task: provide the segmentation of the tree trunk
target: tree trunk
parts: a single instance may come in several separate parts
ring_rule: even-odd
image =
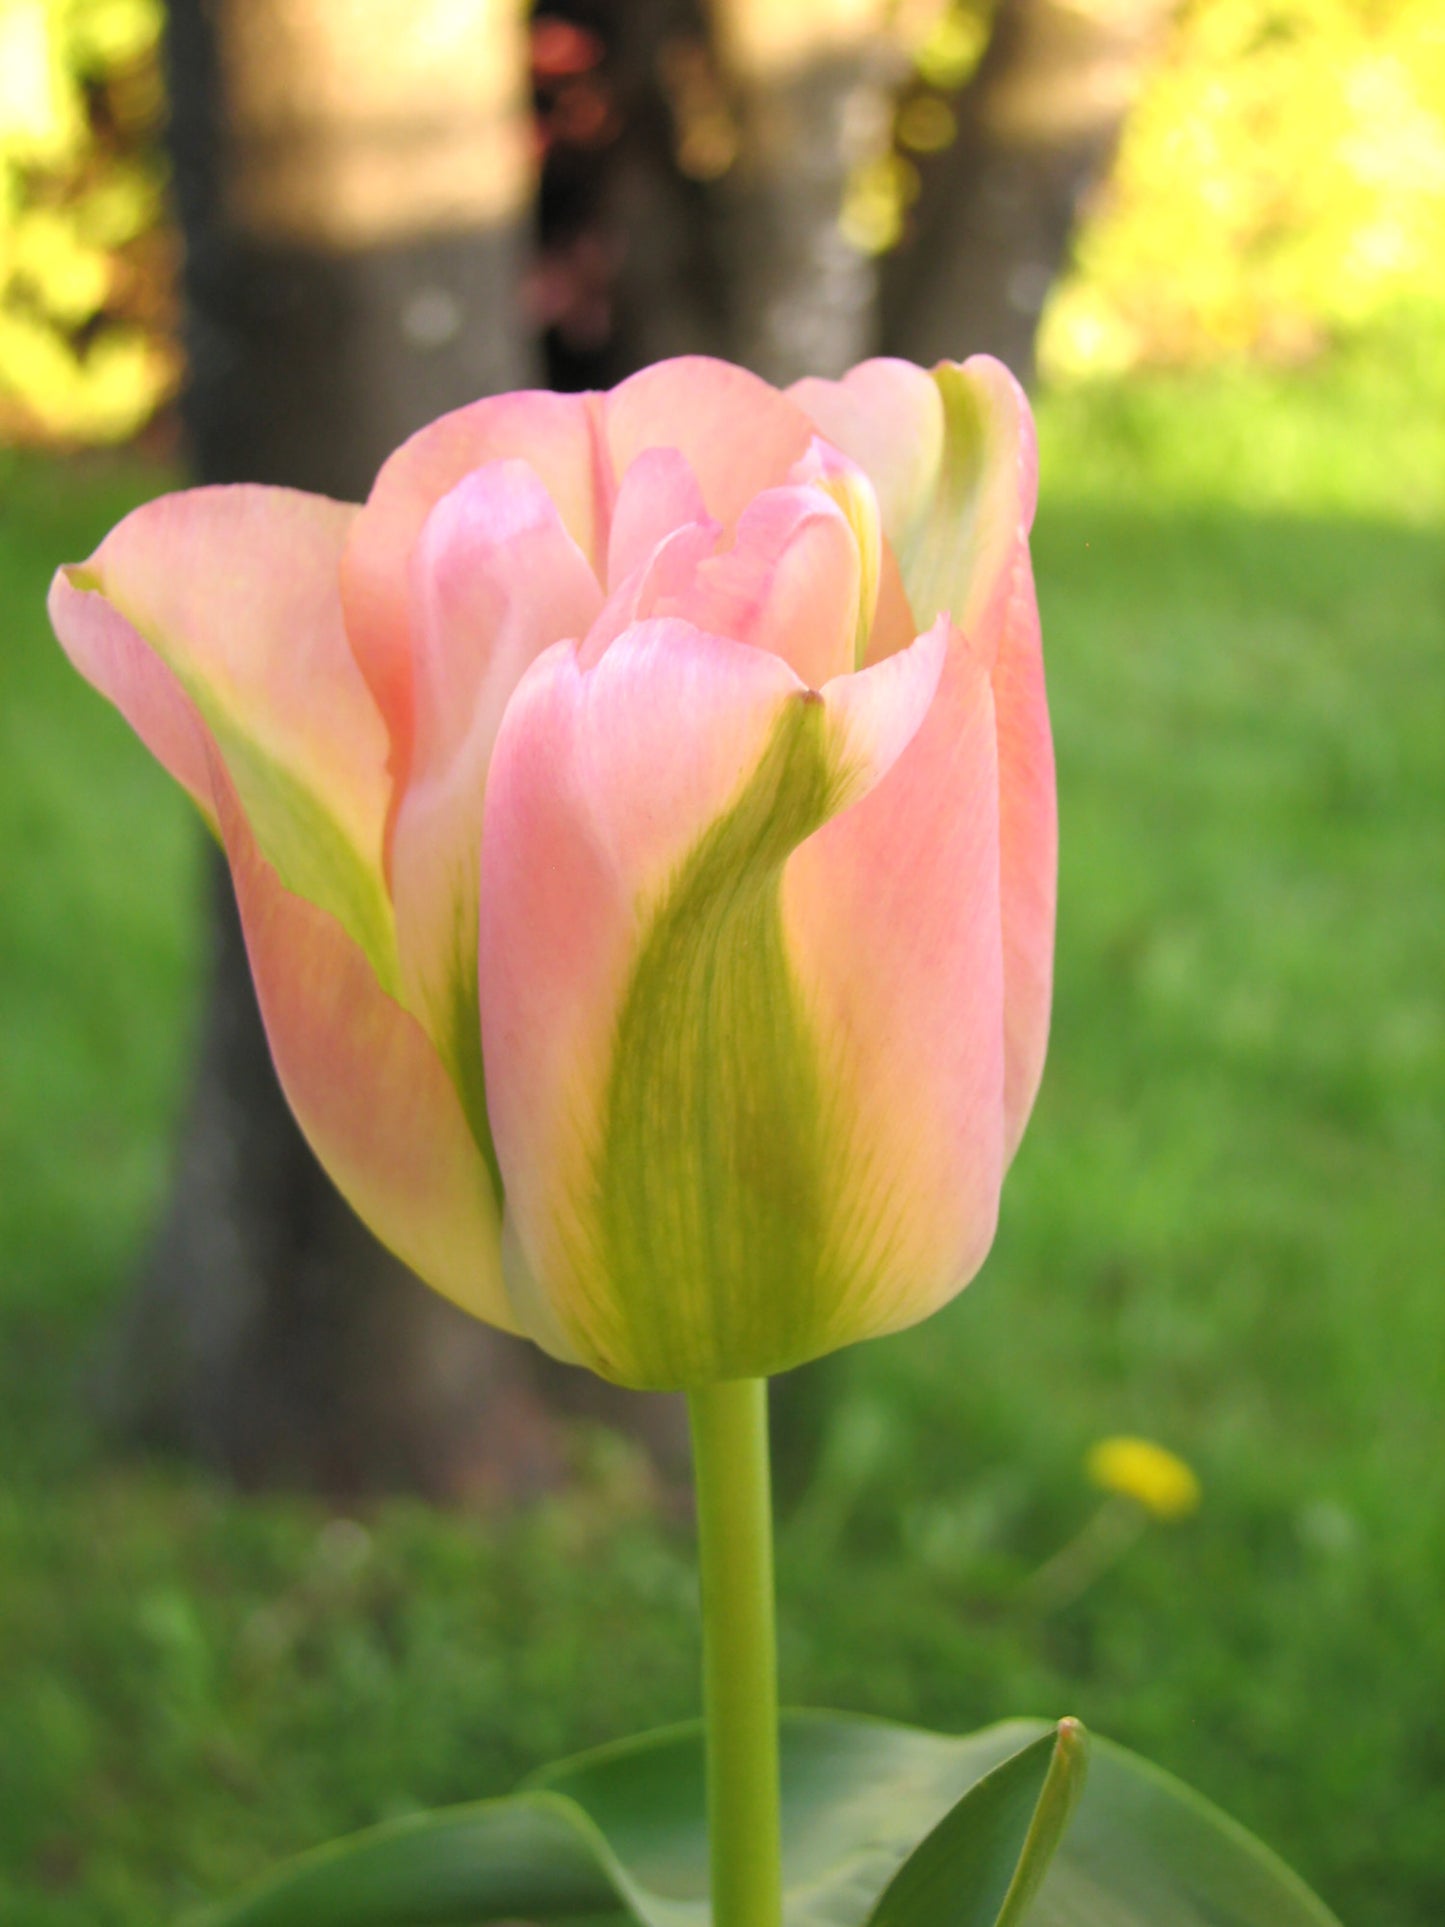
[[[202,481],[260,480],[362,500],[383,457],[419,425],[480,394],[536,384],[539,363],[519,296],[519,271],[529,248],[532,189],[521,16],[504,0],[465,9],[397,0],[373,9],[369,39],[342,0],[172,0],[169,29],[175,188],[184,233],[191,379],[185,414],[193,463]],[[521,1493],[555,1481],[564,1470],[555,1413],[575,1408],[629,1423],[675,1455],[683,1439],[670,1403],[611,1396],[517,1341],[478,1324],[420,1285],[362,1229],[313,1160],[274,1081],[224,864],[214,862],[214,966],[197,1076],[184,1125],[174,1190],[152,1260],[102,1367],[101,1396],[110,1416],[131,1433],[192,1452],[246,1484],[282,1479],[342,1492],[401,1485],[440,1495]]]
[[[1033,376],[1036,329],[1046,296],[1063,265],[1081,207],[1109,163],[1125,117],[1168,19],[1173,0],[1136,0],[1132,7],[1078,8],[1059,0],[1002,0],[982,66],[956,102],[960,133],[950,148],[922,165],[923,187],[908,240],[887,263],[882,296],[883,350],[925,365],[983,350],[1001,358],[1026,384]]]
[[[836,377],[877,349],[876,262],[848,239],[840,220],[848,178],[860,165],[887,148],[891,124],[891,83],[896,77],[881,36],[884,8],[860,9],[855,0],[799,0],[782,8],[772,0],[717,0],[714,8],[720,57],[735,93],[739,134],[738,157],[720,184],[734,357],[780,387],[809,374]]]

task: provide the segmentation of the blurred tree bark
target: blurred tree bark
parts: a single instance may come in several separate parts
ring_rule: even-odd
[[[186,427],[201,480],[265,480],[360,500],[384,456],[416,426],[477,395],[548,379],[558,387],[605,386],[667,353],[721,352],[781,384],[807,372],[837,374],[879,347],[925,362],[986,347],[1028,377],[1038,311],[1064,256],[1080,200],[1105,164],[1168,0],[1080,9],[1057,0],[1002,0],[984,62],[954,102],[958,139],[927,161],[905,244],[880,264],[840,230],[839,209],[855,169],[889,153],[902,56],[883,34],[884,0],[547,0],[534,25],[534,104],[546,159],[535,177],[520,0],[374,0],[361,15],[344,0],[170,0],[171,144],[184,243],[191,377]],[[335,1490],[404,1485],[441,1495],[526,1492],[559,1476],[558,1410],[586,1410],[640,1430],[670,1464],[684,1447],[675,1404],[621,1396],[468,1319],[414,1282],[362,1229],[311,1159],[273,1079],[224,866],[214,862],[214,976],[173,1195],[150,1267],[120,1326],[102,1381],[109,1413],[134,1434],[190,1450],[244,1482],[289,1478]]]
[[[958,136],[946,150],[921,162],[922,188],[905,243],[885,263],[881,300],[881,344],[886,352],[925,364],[983,350],[1003,359],[1026,384],[1033,378],[1036,329],[1048,291],[1063,267],[1080,210],[1108,167],[1127,113],[1156,51],[1175,0],[1100,0],[1082,6],[1065,0],[1000,0],[983,62],[955,102]]]
[[[359,501],[387,453],[424,422],[481,394],[536,384],[541,370],[519,287],[531,240],[533,175],[523,12],[506,0],[459,9],[436,0],[374,0],[363,19],[341,0],[171,0],[168,35],[175,191],[184,234],[190,383],[185,412],[191,458],[200,480],[277,482]],[[172,1197],[152,1260],[103,1367],[101,1394],[110,1416],[134,1435],[191,1451],[245,1483],[283,1479],[339,1491],[401,1485],[439,1494],[527,1492],[561,1476],[554,1411],[571,1407],[626,1418],[669,1450],[681,1435],[669,1409],[622,1400],[461,1313],[417,1283],[368,1235],[330,1186],[299,1135],[273,1076],[224,863],[213,859],[213,977]]]

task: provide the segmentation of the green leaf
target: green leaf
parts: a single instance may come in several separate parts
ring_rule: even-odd
[[[1336,1917],[1276,1855],[1214,1805],[1162,1770],[1121,1748],[1094,1739],[1091,1751],[1089,1784],[1033,1910],[1026,1915],[1028,1927],[1341,1927]]]
[[[849,1716],[785,1715],[781,1736],[786,1927],[1334,1927],[1335,1919],[1273,1855],[1204,1800],[1143,1761],[1104,1742],[1092,1742],[1088,1783],[1070,1820],[1081,1780],[1082,1736],[1073,1722],[1011,1721],[959,1739]],[[207,1914],[204,1927],[484,1927],[484,1922],[629,1918],[645,1927],[708,1927],[707,1856],[701,1731],[691,1725],[640,1737],[548,1768],[519,1795],[384,1826],[293,1862],[243,1897]]]
[[[1062,1837],[1083,1786],[1087,1744],[1081,1725],[1070,1720],[1031,1743],[986,1774],[950,1811],[904,1862],[869,1918],[868,1927],[1020,1927],[1026,1916]]]
[[[617,1888],[607,1869],[607,1851],[574,1807],[544,1795],[523,1795],[410,1817],[351,1836],[293,1860],[236,1899],[206,1910],[193,1927],[456,1927],[524,1917],[563,1921],[618,1912]]]
[[[785,1907],[787,1927],[862,1927],[885,1888],[914,1847],[990,1769],[1038,1735],[1037,1723],[956,1739],[880,1722],[822,1714],[785,1714],[781,1737]],[[704,1769],[700,1727],[690,1726],[618,1744],[545,1770],[530,1783],[576,1803],[609,1841],[626,1870],[626,1900],[645,1927],[706,1927],[709,1911]]]

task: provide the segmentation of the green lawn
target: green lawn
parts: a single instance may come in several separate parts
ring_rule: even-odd
[[[1417,325],[1312,375],[1218,375],[1046,399],[1037,553],[1060,757],[1063,881],[1055,1042],[1039,1111],[1009,1184],[998,1246],[979,1282],[931,1326],[822,1367],[819,1468],[781,1528],[782,1660],[787,1695],[964,1729],[1010,1711],[1071,1712],[1189,1777],[1291,1857],[1353,1927],[1436,1927],[1445,1916],[1445,1422],[1445,1208],[1445,835],[1445,345]],[[54,562],[84,553],[146,477],[0,460],[0,1901],[6,1927],[151,1927],[283,1851],[410,1807],[497,1790],[545,1756],[692,1710],[697,1656],[688,1534],[654,1515],[626,1450],[590,1440],[573,1495],[506,1521],[387,1502],[346,1523],[312,1499],[241,1500],[186,1470],[116,1457],[87,1430],[79,1388],[88,1351],[135,1260],[159,1194],[198,998],[198,843],[183,802],[48,643],[40,603]],[[1095,1437],[1124,1429],[1159,1437],[1194,1463],[1206,1492],[1196,1519],[1152,1535],[1081,1599],[1046,1618],[1029,1613],[1021,1583],[1093,1510],[1079,1461]]]

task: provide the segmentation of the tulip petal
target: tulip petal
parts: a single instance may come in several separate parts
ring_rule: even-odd
[[[585,634],[602,601],[596,578],[534,471],[521,461],[497,461],[473,471],[432,509],[414,549],[411,567],[415,738],[409,781],[397,807],[391,854],[391,876],[402,977],[408,1006],[421,1017],[451,1071],[480,1145],[490,1158],[477,1002],[477,915],[483,799],[492,748],[505,707],[526,668],[552,642]]]
[[[881,520],[876,494],[866,474],[857,464],[817,436],[802,459],[794,465],[788,480],[821,489],[835,504],[847,520],[856,542],[859,572],[859,589],[853,660],[849,667],[863,666],[878,609],[884,551]],[[906,620],[907,633],[899,638],[896,647],[907,643],[914,633],[910,615]]]
[[[219,752],[260,847],[286,886],[331,913],[363,948],[384,985],[397,979],[391,911],[379,863],[386,803],[385,732],[346,641],[338,591],[339,556],[357,511],[348,506],[284,489],[237,486],[183,492],[146,504],[118,524],[87,563],[61,571],[50,606],[62,643],[211,814],[202,779],[196,723]]]
[[[728,526],[736,522],[750,502],[766,488],[784,482],[792,465],[805,454],[814,432],[806,413],[793,401],[744,369],[706,357],[692,356],[665,361],[633,375],[603,399],[606,443],[615,475],[623,476],[646,449],[678,449],[696,476],[709,514]]]
[[[1045,688],[1039,619],[1028,548],[1020,539],[999,605],[997,650],[992,677],[998,724],[1002,892],[1001,901],[1005,972],[1007,1155],[1011,1159],[1023,1134],[1042,1078],[1050,1021],[1056,914],[1058,839],[1055,761]]]
[[[186,790],[201,811],[213,833],[219,834],[211,792],[209,736],[193,703],[161,659],[102,595],[82,586],[84,572],[72,565],[58,569],[47,602],[52,626],[73,666],[121,712],[149,751]]]
[[[235,787],[217,758],[212,784],[257,993],[279,1079],[298,1122],[329,1175],[376,1236],[429,1284],[489,1324],[517,1329],[500,1271],[498,1205],[492,1181],[446,1071],[419,1023],[380,988],[367,958],[332,915],[285,888],[261,852]]]
[[[935,698],[949,654],[953,626],[943,617],[909,647],[862,671],[830,681],[821,692],[827,710],[839,773],[839,802],[841,807],[870,791],[888,773],[921,728]]]
[[[656,447],[643,450],[621,476],[609,531],[606,583],[610,591],[643,566],[666,537],[681,528],[708,520],[700,487],[689,463],[675,447]]]
[[[596,397],[524,391],[486,398],[443,416],[416,433],[385,461],[357,521],[342,563],[342,590],[347,627],[358,662],[386,723],[391,742],[391,767],[400,794],[405,788],[412,750],[413,710],[407,560],[433,506],[471,471],[497,459],[525,459],[539,477],[572,537],[600,574],[606,551],[606,525],[613,483],[595,431]]]
[[[878,492],[885,526],[916,619],[926,624],[943,608],[951,613],[991,672],[998,721],[1003,935],[1005,959],[1009,1154],[1017,1146],[1036,1094],[1046,1051],[1052,983],[1057,859],[1055,780],[1038,620],[1027,541],[1037,493],[1037,450],[1027,401],[1008,369],[988,356],[941,364],[930,375],[901,361],[868,361],[839,382],[804,381],[789,391],[826,435],[867,470]]]
[[[998,896],[999,860],[994,706],[987,673],[956,631],[942,623],[911,649],[850,682],[854,706],[895,705],[899,693],[885,684],[868,691],[867,677],[902,669],[921,651],[937,695],[877,786],[803,842],[787,864],[783,903],[789,957],[800,983],[838,1118],[850,1120],[835,1153],[832,1272],[851,1286],[836,1314],[841,1343],[899,1328],[935,1310],[975,1272],[992,1240],[1003,1168],[1003,978]],[[907,716],[876,725],[880,740],[891,742],[907,728]]]
[[[1037,497],[1037,447],[1028,404],[1018,383],[1001,363],[980,355],[958,367],[942,364],[934,375],[946,407],[953,495],[972,528],[973,569],[959,622],[990,665],[998,722],[1006,1050],[1007,1155],[1011,1158],[1023,1134],[1042,1076],[1050,1019],[1057,883],[1057,811],[1054,755],[1045,691],[1040,627],[1028,542]],[[937,512],[932,537],[920,547],[915,564],[943,582],[958,564],[949,555],[947,507]]]
[[[840,778],[825,705],[776,657],[661,619],[628,632],[588,671],[569,648],[543,656],[520,685],[499,732],[487,794],[479,974],[490,1109],[512,1228],[547,1314],[518,1310],[544,1344],[549,1317],[585,1363],[625,1383],[663,1386],[774,1368],[809,1353],[829,1284],[817,1272],[830,1125],[781,942],[778,883],[786,856],[834,807]]]
[[[666,600],[680,597],[694,584],[700,564],[714,553],[723,532],[719,523],[708,518],[681,526],[664,537],[652,554],[612,591],[588,633],[578,656],[582,667],[589,669],[624,630],[655,615]]]
[[[839,381],[808,377],[792,385],[786,393],[803,409],[825,438],[864,468],[876,491],[886,538],[901,558],[902,546],[927,513],[943,458],[945,441],[943,400],[931,376],[910,363],[890,358],[875,358],[858,365]]]
[[[863,363],[839,382],[805,379],[789,391],[828,438],[866,469],[878,494],[885,534],[896,554],[914,617],[924,627],[945,610],[988,656],[976,632],[1019,538],[1031,526],[1036,498],[1037,457],[1031,417],[1021,388],[1001,362],[978,355],[963,364],[942,362],[931,374],[902,361],[880,359]]]
[[[700,562],[692,582],[678,593],[656,598],[648,614],[680,616],[705,632],[728,637],[781,656],[812,689],[855,665],[863,582],[858,543],[846,515],[820,487],[796,486],[766,490],[749,504],[738,521],[732,545]]]

